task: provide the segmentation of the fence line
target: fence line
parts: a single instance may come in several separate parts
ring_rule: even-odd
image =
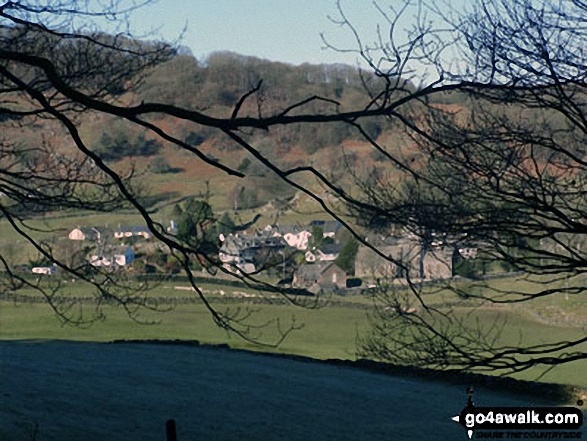
[[[259,296],[251,297],[246,297],[231,295],[227,295],[222,297],[215,296],[211,296],[206,300],[210,303],[219,304],[233,304],[235,303],[257,305],[292,305],[291,301],[284,297],[279,296],[271,297],[263,297]],[[149,296],[144,298],[144,304],[153,307],[171,305],[201,304],[204,302],[197,296],[170,296]],[[329,298],[325,299],[317,299],[309,297],[307,299],[309,305],[316,305],[320,307],[327,306],[337,306],[368,310],[373,309],[373,305]],[[118,303],[114,300],[105,300],[96,296],[52,296],[51,301],[55,303],[68,303],[95,304],[99,303],[116,305]],[[0,301],[10,302],[17,304],[43,304],[47,302],[47,298],[35,294],[27,295],[11,293],[0,293]]]

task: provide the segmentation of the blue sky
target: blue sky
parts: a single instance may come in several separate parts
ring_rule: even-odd
[[[214,51],[225,50],[293,64],[310,63],[339,63],[356,64],[357,55],[325,50],[319,33],[325,33],[331,42],[346,48],[354,47],[350,33],[329,21],[328,16],[337,17],[336,0],[160,0],[137,13],[132,17],[132,25],[137,31],[144,32],[149,29],[156,29],[158,34],[167,39],[175,39],[187,24],[187,29],[182,44],[189,47],[197,58],[202,58]],[[367,42],[375,40],[377,23],[384,23],[371,0],[342,0],[342,5],[348,17],[356,26]],[[398,4],[399,0],[383,0],[380,4],[385,7],[387,3]]]

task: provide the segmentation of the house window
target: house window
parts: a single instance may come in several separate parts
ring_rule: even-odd
[[[334,273],[332,275],[332,282],[335,283],[337,282],[337,275],[338,274]]]

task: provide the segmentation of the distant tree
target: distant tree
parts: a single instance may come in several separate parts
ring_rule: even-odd
[[[118,160],[128,155],[130,151],[129,144],[130,146],[130,141],[127,135],[122,133],[115,136],[105,132],[101,137],[98,146],[96,146],[96,150],[104,160]]]
[[[386,122],[374,119],[370,119],[372,120],[366,121],[363,125],[363,129],[371,139],[376,140],[383,131]]]
[[[159,248],[158,248],[150,255],[149,260],[152,264],[156,265],[162,268],[164,268],[168,261],[169,256]]]
[[[216,221],[213,211],[209,203],[205,201],[197,199],[190,199],[184,205],[183,212],[178,220],[177,237],[180,240],[188,244],[195,249],[203,256],[213,256],[217,255],[218,241],[214,234],[213,227]]]
[[[251,163],[251,160],[247,157],[245,157],[241,162],[238,167],[237,170],[244,173],[245,171],[246,173],[247,169]]]
[[[173,171],[173,169],[164,157],[157,157],[150,162],[149,168],[153,173],[162,174],[168,173],[172,171]]]
[[[311,248],[315,248],[314,247],[319,249],[324,243],[324,229],[322,226],[318,225],[314,225],[312,228],[309,244]]]
[[[453,275],[472,279],[477,278],[482,275],[474,261],[467,259],[463,259],[453,260]]]
[[[38,258],[33,259],[29,259],[29,263],[28,263],[30,267],[43,267],[50,266],[52,265],[51,261],[44,256],[40,255],[36,257]]]
[[[241,198],[240,194],[243,190],[243,186],[236,184],[227,194],[227,198],[232,210],[236,211],[242,208],[241,203]]]
[[[130,156],[151,156],[159,153],[162,147],[161,143],[154,139],[145,140],[145,136],[141,134],[136,137],[130,137],[121,127],[115,133],[104,133],[101,137],[99,143],[96,147],[96,150],[104,160],[111,161],[117,161]]]
[[[155,155],[159,153],[162,147],[161,143],[155,139],[145,139],[144,135],[140,134],[137,138],[135,142],[130,146],[131,155],[140,156],[151,156]]]
[[[138,256],[138,258],[135,258],[130,264],[127,269],[131,274],[136,275],[140,274],[144,274],[144,270],[147,263],[143,260],[143,256]]]
[[[244,186],[237,184],[227,195],[233,209],[235,210],[255,208],[259,205],[259,202],[257,194],[257,190],[253,188],[248,188]]]
[[[167,62],[156,66],[150,70],[138,88],[137,92],[140,99],[146,102],[165,102],[179,106],[193,108],[195,102],[202,87],[202,84],[205,78],[205,69],[199,65],[198,61],[192,56],[178,49],[178,54]],[[192,143],[185,140],[188,144]]]
[[[237,229],[236,225],[228,213],[224,212],[216,224],[216,231],[218,235],[222,234],[226,236],[235,232]]]
[[[185,143],[194,147],[196,147],[200,145],[204,142],[206,138],[203,134],[196,132],[191,132],[186,136],[185,141]]]
[[[183,210],[179,204],[175,204],[171,212],[171,216],[176,219],[179,219],[182,214],[183,214]]]
[[[355,260],[359,246],[359,242],[353,237],[346,242],[341,251],[335,262],[338,266],[350,275],[354,275]]]
[[[177,274],[181,272],[183,268],[179,260],[174,257],[170,257],[165,264],[163,268],[166,273],[173,274]]]

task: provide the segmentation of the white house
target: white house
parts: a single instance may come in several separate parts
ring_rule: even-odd
[[[289,246],[295,248],[299,250],[306,250],[308,247],[309,239],[313,234],[307,229],[299,227],[295,225],[283,225],[285,226],[280,226],[273,232],[274,236],[282,237]]]
[[[103,256],[104,255],[91,255],[90,258],[90,263],[92,266],[99,267],[111,267],[113,262],[111,258]]]
[[[170,226],[166,228],[166,231],[172,234],[176,234],[178,229],[178,224],[175,220],[171,220],[170,222]]]
[[[342,250],[342,245],[338,244],[326,244],[319,249],[315,249],[306,252],[305,256],[305,260],[310,263],[318,261],[321,262],[330,262],[336,260],[340,254],[341,248]]]
[[[131,247],[126,247],[123,246],[119,247],[114,247],[106,250],[100,254],[90,255],[90,264],[97,267],[108,267],[119,266],[121,267],[129,265],[135,258],[135,254]]]
[[[79,227],[74,229],[70,232],[68,236],[70,240],[101,240],[101,233],[97,228],[93,227]]]
[[[263,230],[261,234],[276,237],[281,237],[289,246],[300,250],[304,250],[308,248],[309,238],[312,234],[310,230],[296,225],[276,225],[267,225]]]
[[[133,236],[140,236],[148,240],[151,236],[151,233],[149,229],[143,226],[133,226],[131,227],[119,227],[117,231],[114,232],[114,237],[118,239],[129,238]]]
[[[477,256],[477,247],[469,246],[463,246],[457,249],[461,257],[465,259],[475,259]]]
[[[316,251],[314,250],[310,251],[310,250],[305,253],[305,258],[306,262],[313,263],[317,261]]]
[[[47,267],[33,267],[32,269],[32,273],[37,274],[50,275],[54,275],[56,272],[56,267],[54,266],[51,266]]]

